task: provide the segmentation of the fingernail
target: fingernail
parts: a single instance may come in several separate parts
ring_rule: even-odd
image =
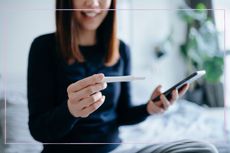
[[[176,96],[177,91],[175,89],[173,92],[174,96]]]
[[[162,99],[166,99],[164,95],[162,93],[160,97]]]
[[[163,95],[161,93],[160,98],[160,99],[164,99]]]
[[[160,98],[160,99],[164,99],[163,95],[161,93]]]
[[[100,73],[99,72],[98,77],[100,80],[104,78],[104,74],[103,73]]]

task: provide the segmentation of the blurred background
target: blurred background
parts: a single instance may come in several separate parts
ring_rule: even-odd
[[[222,139],[226,134],[226,126],[230,127],[227,123],[226,113],[223,108],[225,103],[226,111],[230,106],[230,79],[230,59],[230,27],[230,1],[222,0],[176,0],[172,1],[168,0],[118,0],[118,30],[119,38],[126,42],[131,48],[133,75],[145,76],[146,80],[132,83],[132,92],[134,104],[136,105],[147,102],[153,89],[159,84],[163,84],[163,91],[190,74],[197,70],[206,70],[207,75],[192,85],[187,93],[183,98],[185,104],[184,109],[194,107],[205,110],[206,115],[214,118],[218,116],[217,122],[219,126],[215,130],[219,128],[225,133],[219,134]],[[27,118],[26,83],[28,54],[30,46],[34,38],[43,34],[55,31],[55,0],[41,0],[37,1],[23,0],[19,1],[15,0],[0,0],[0,80],[1,118],[0,123],[1,129],[4,134],[4,102],[7,101],[7,119],[11,118],[6,124],[8,130],[6,138],[7,142],[35,142],[29,135],[27,127]],[[22,115],[23,121],[23,125],[16,124],[18,115]],[[10,131],[16,128],[22,129],[18,135]],[[8,152],[14,150],[8,146]],[[38,151],[42,146],[37,146]],[[5,137],[2,133],[0,137]],[[16,109],[12,107],[17,105]],[[203,129],[199,126],[199,130]],[[13,126],[10,124],[14,122]]]
[[[152,1],[148,0],[142,1],[135,0],[131,1],[123,1],[120,5],[121,8],[138,9],[131,11],[118,11],[119,20],[120,38],[124,39],[131,47],[133,58],[133,73],[137,75],[145,75],[148,79],[144,82],[134,82],[134,96],[137,100],[133,101],[141,101],[152,92],[152,86],[163,85],[163,90],[168,88],[178,81],[196,70],[204,69],[207,73],[206,77],[195,84],[194,83],[185,97],[185,98],[201,105],[207,105],[213,107],[224,107],[224,95],[223,84],[225,80],[226,93],[228,93],[229,83],[224,77],[224,55],[226,55],[225,67],[226,79],[229,74],[227,70],[228,61],[227,51],[230,47],[228,43],[224,44],[224,36],[226,36],[226,42],[228,42],[230,36],[226,28],[226,32],[224,35],[224,22],[228,25],[228,21],[224,21],[224,12],[227,17],[227,11],[221,10],[216,10],[219,8],[225,8],[225,6],[230,6],[227,2],[223,1],[199,0],[183,1],[175,1],[171,4],[168,0],[162,1]],[[191,8],[196,9],[217,9],[215,10],[207,10],[203,11],[187,10]],[[226,105],[228,105],[229,99],[228,94],[226,94]],[[160,11],[159,8],[166,8]],[[148,10],[139,10],[143,8]],[[143,88],[146,91],[143,93]],[[155,8],[157,10],[150,10]]]

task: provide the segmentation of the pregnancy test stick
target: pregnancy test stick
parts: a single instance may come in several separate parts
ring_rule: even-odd
[[[120,82],[127,82],[137,80],[143,80],[146,78],[144,77],[127,76],[115,76],[113,77],[105,77],[103,81],[108,82],[106,83]]]

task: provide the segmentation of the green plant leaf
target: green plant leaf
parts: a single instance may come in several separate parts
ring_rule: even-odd
[[[196,5],[196,9],[199,10],[205,10],[206,8],[205,4],[203,3],[199,3]]]
[[[224,70],[224,61],[223,57],[219,57],[215,56],[216,57],[210,58],[204,61],[204,66],[203,66],[206,71],[206,80],[210,83],[215,83],[219,82]]]

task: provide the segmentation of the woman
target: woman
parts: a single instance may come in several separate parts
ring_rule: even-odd
[[[56,33],[41,36],[35,39],[32,44],[29,57],[28,76],[28,95],[29,117],[29,126],[32,136],[37,140],[44,143],[44,148],[42,152],[52,153],[61,152],[65,153],[80,152],[108,152],[114,150],[121,142],[118,136],[118,126],[123,125],[134,124],[142,121],[151,114],[162,113],[167,110],[169,106],[173,104],[178,97],[186,92],[188,85],[182,88],[178,94],[177,90],[173,91],[172,97],[169,101],[163,94],[155,104],[150,100],[161,94],[159,85],[155,90],[147,103],[139,106],[131,106],[130,83],[113,83],[108,85],[103,81],[104,75],[111,76],[130,75],[130,54],[129,49],[122,41],[118,41],[116,35],[116,11],[108,11],[105,9],[115,9],[116,4],[116,0],[57,0],[56,5],[56,9],[82,9],[74,11],[67,10],[65,11],[56,10],[56,25],[57,29]],[[118,144],[96,145],[63,145],[55,143],[117,143]],[[54,145],[45,143],[54,143]]]

